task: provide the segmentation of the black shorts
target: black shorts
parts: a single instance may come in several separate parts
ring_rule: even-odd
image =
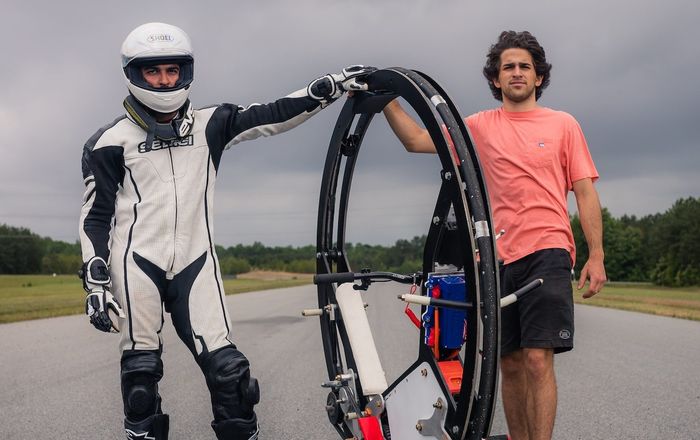
[[[574,315],[573,294],[571,280],[571,262],[569,252],[563,249],[544,249],[522,258],[501,268],[501,297],[506,296],[534,279],[540,278],[544,279],[544,284],[521,297],[517,302],[501,309],[501,357],[523,348],[552,348],[556,354],[573,349],[574,323]]]

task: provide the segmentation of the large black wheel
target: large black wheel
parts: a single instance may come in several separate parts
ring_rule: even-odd
[[[382,110],[390,100],[402,97],[419,116],[434,142],[442,170],[440,174],[441,185],[432,217],[425,220],[428,231],[423,257],[423,268],[416,268],[421,280],[427,280],[438,262],[447,262],[459,270],[464,280],[464,295],[459,301],[473,305],[467,309],[467,337],[459,356],[462,366],[461,387],[457,393],[448,391],[444,380],[437,380],[445,394],[445,408],[439,422],[442,426],[434,438],[481,439],[488,436],[493,415],[498,374],[500,309],[499,300],[498,265],[490,210],[484,181],[471,137],[458,110],[438,84],[424,74],[401,68],[390,68],[376,71],[367,78],[369,91],[356,93],[342,108],[330,141],[321,187],[317,231],[317,274],[322,277],[331,274],[340,274],[354,272],[345,252],[345,226],[354,167],[367,129],[374,115]],[[321,333],[329,379],[329,417],[342,438],[358,437],[357,424],[347,413],[362,414],[363,409],[375,407],[380,399],[363,392],[363,382],[357,374],[358,368],[336,295],[337,284],[318,282]],[[436,378],[441,379],[440,354],[421,343],[414,366],[427,365]],[[380,394],[384,397],[390,396],[398,384],[410,377],[414,369],[410,369]],[[426,286],[423,282],[421,294],[426,295]],[[421,342],[425,335],[425,329],[421,329]],[[345,405],[331,404],[343,400]],[[425,430],[421,435],[431,438]],[[384,427],[386,437],[389,428]]]

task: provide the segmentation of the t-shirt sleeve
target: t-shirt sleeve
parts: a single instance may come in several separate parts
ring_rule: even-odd
[[[569,116],[567,124],[566,135],[566,144],[568,161],[567,164],[568,171],[567,176],[567,183],[569,190],[573,190],[573,182],[590,177],[595,182],[599,176],[591,155],[583,132],[579,124],[573,117]]]
[[[464,118],[464,120],[469,130],[472,134],[473,136],[473,132],[478,129],[478,113],[475,113]]]

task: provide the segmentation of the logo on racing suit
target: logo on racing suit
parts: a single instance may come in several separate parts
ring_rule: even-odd
[[[194,119],[194,111],[192,105],[190,104],[187,109],[180,125],[179,130],[179,136],[184,137],[188,133],[189,133],[193,125]]]
[[[143,142],[138,145],[138,149],[139,153],[144,153],[155,150],[159,150],[169,148],[179,147],[186,146],[191,146],[194,144],[193,139],[193,134],[183,138],[168,140],[155,139],[151,145],[146,145],[146,142]]]
[[[148,440],[155,440],[155,438],[148,435],[149,433],[148,431],[140,433],[137,433],[129,429],[125,429],[127,436],[128,439],[131,440],[141,439]]]

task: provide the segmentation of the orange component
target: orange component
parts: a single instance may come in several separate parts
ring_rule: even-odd
[[[385,440],[383,436],[380,424],[378,418],[370,416],[357,419],[358,421],[361,432],[365,440]]]
[[[440,360],[440,331],[439,310],[436,306],[433,309],[434,320],[433,318],[433,326],[431,334],[434,338],[432,347],[434,356],[436,360]],[[432,289],[431,296],[432,298],[439,299],[441,296],[441,292],[439,284],[436,284]]]
[[[449,390],[452,395],[457,395],[460,391],[462,382],[463,368],[460,360],[452,360],[450,361],[439,361],[438,365],[444,378]]]
[[[440,360],[440,352],[439,345],[440,331],[439,310],[436,308],[434,308],[434,325],[431,336],[434,336],[434,342],[432,347],[434,356],[436,360]]]

